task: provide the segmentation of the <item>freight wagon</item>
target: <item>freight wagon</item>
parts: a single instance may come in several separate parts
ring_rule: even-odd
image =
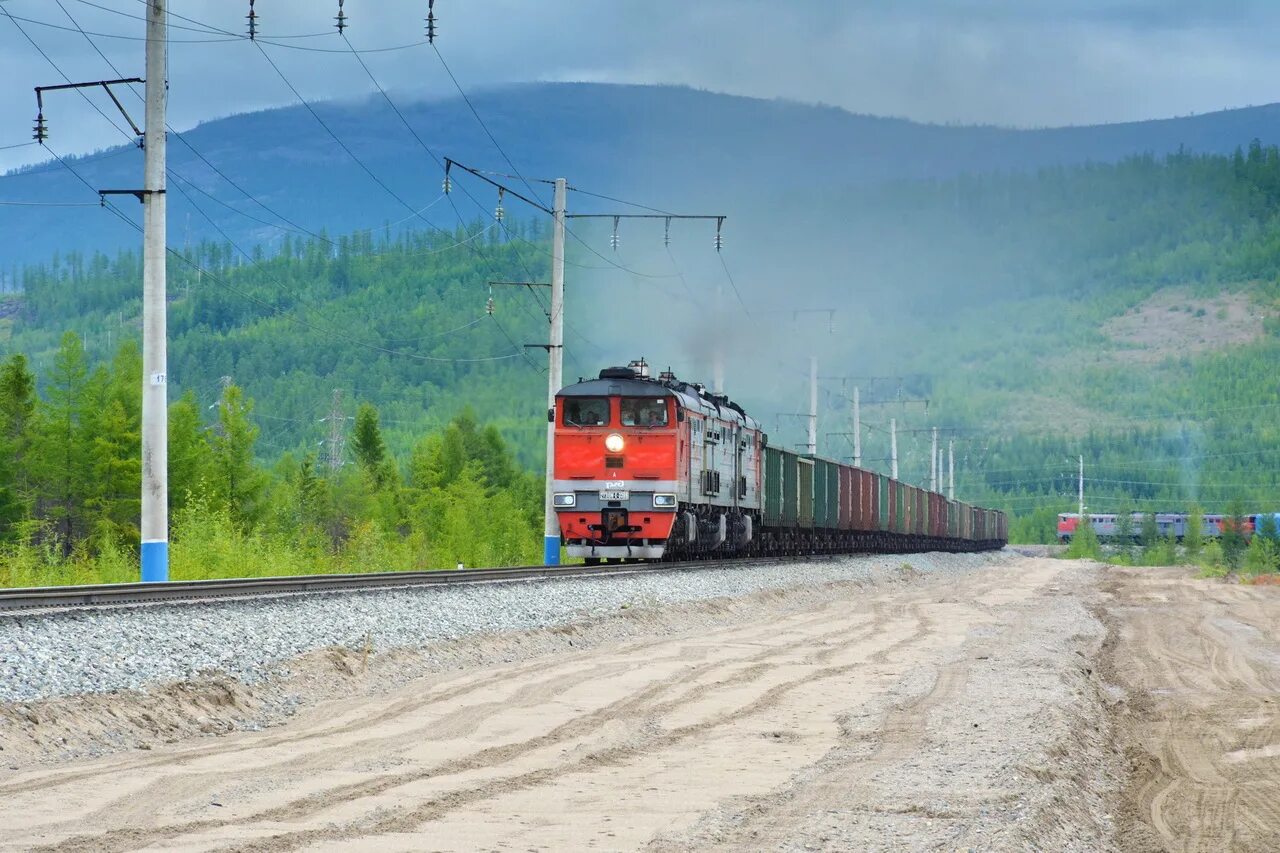
[[[555,425],[552,501],[568,554],[588,561],[682,559],[700,556],[804,555],[863,552],[974,551],[1000,548],[1007,542],[1007,519],[1002,512],[969,505],[862,468],[769,445],[761,426],[728,397],[680,380],[668,371],[653,379],[642,359],[626,367],[602,369],[597,379],[582,380],[559,391],[549,417]]]

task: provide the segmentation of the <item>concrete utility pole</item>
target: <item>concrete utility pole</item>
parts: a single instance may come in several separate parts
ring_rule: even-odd
[[[948,500],[955,500],[955,484],[954,443],[954,439],[949,441],[948,450]]]
[[[1080,454],[1079,461],[1078,500],[1078,509],[1079,517],[1083,520],[1085,508],[1084,501],[1084,469],[1083,456]]]
[[[898,463],[897,440],[896,419],[890,418],[890,425],[891,453],[891,478],[896,480],[898,477]]]
[[[145,46],[145,154],[143,200],[144,209],[143,356],[143,381],[141,438],[142,466],[141,523],[141,578],[143,582],[168,581],[167,389],[166,216],[165,180],[166,166],[166,114],[167,88],[166,71],[167,35],[166,0],[147,0],[147,36]]]
[[[817,428],[818,412],[817,405],[818,397],[817,360],[816,356],[810,356],[810,365],[808,428],[807,452],[812,455],[816,455],[817,445]]]
[[[548,377],[548,412],[554,411],[555,396],[562,386],[565,229],[567,182],[565,178],[557,178],[554,185],[553,216],[553,239],[551,263],[550,334],[548,349],[549,366]],[[555,486],[554,479],[555,419],[549,415],[547,424],[546,457],[544,540],[544,564],[557,566],[560,561],[560,531],[558,517],[553,504]]]
[[[509,195],[553,217],[551,295],[549,314],[550,336],[548,343],[525,345],[548,350],[549,359],[548,382],[548,413],[553,412],[556,396],[562,385],[564,310],[564,276],[566,219],[613,219],[614,232],[611,242],[616,251],[618,243],[617,227],[620,220],[644,219],[663,220],[668,234],[672,220],[712,220],[716,226],[714,245],[718,253],[722,247],[722,229],[726,216],[654,213],[636,214],[568,214],[567,209],[567,178],[555,179],[553,206],[549,209],[538,200],[522,194],[518,189],[502,184],[486,173],[445,157],[444,193],[451,193],[451,171],[455,166],[499,190],[501,198]],[[554,459],[555,427],[554,418],[549,416],[547,430],[546,486],[544,508],[544,561],[546,565],[558,565],[560,556],[560,536],[559,521],[554,506]],[[490,282],[490,284],[517,284],[530,287],[542,285],[531,282]]]
[[[937,493],[938,489],[939,464],[938,447],[938,432],[937,427],[932,427],[931,462],[930,491]]]
[[[853,393],[853,463],[854,467],[861,467],[861,432],[860,409],[860,394],[858,386],[854,386]]]

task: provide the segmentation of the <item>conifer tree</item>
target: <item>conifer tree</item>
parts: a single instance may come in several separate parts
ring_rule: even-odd
[[[1115,527],[1115,544],[1119,553],[1127,558],[1132,552],[1135,534],[1132,509],[1126,500],[1118,509]]]
[[[360,403],[357,413],[352,441],[352,449],[357,461],[366,474],[377,480],[387,455],[385,443],[382,437],[377,409],[370,403]]]
[[[235,522],[246,526],[256,518],[260,509],[258,503],[265,484],[264,475],[254,465],[253,448],[260,430],[250,420],[253,403],[244,399],[242,390],[233,384],[225,388],[218,406],[218,423],[211,443],[210,476],[212,492],[227,508]]]
[[[1148,512],[1143,514],[1140,531],[1140,539],[1142,547],[1148,551],[1157,544],[1159,536],[1159,530],[1155,513],[1153,512]]]
[[[55,356],[48,389],[47,417],[38,439],[38,470],[43,482],[41,503],[65,554],[69,555],[75,543],[86,531],[84,507],[89,470],[89,456],[83,422],[87,400],[87,370],[82,342],[74,332],[66,332]]]
[[[12,532],[13,524],[26,514],[34,498],[35,477],[32,448],[38,425],[35,377],[30,370],[25,356],[19,353],[11,356],[0,365],[0,538]]]
[[[168,431],[169,479],[169,499],[171,510],[176,511],[186,506],[189,499],[210,485],[210,476],[211,448],[202,426],[200,411],[193,392],[188,390],[181,398],[170,405]]]
[[[110,399],[100,412],[94,412],[92,433],[88,441],[91,463],[91,475],[86,494],[86,508],[90,514],[90,527],[93,532],[119,543],[137,544],[141,494],[140,437],[138,425],[132,421],[120,399]]]
[[[1188,558],[1193,562],[1199,558],[1203,548],[1203,535],[1204,513],[1198,506],[1193,506],[1187,517],[1183,540],[1183,545]]]

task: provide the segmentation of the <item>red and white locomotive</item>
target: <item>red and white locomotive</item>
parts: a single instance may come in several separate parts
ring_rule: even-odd
[[[1007,518],[999,511],[976,507],[880,474],[821,457],[770,446],[758,423],[727,397],[664,373],[654,379],[643,359],[561,389],[553,410],[555,441],[552,492],[561,538],[570,556],[593,562],[604,560],[652,560],[705,555],[794,555],[935,550],[970,551],[1003,547],[1007,537]]]
[[[597,378],[565,387],[556,397],[555,424],[554,504],[559,517],[562,540],[569,555],[593,562],[603,559],[650,559],[715,550],[737,552],[749,545],[760,514],[763,493],[761,457],[767,439],[756,422],[726,396],[709,393],[703,386],[680,381],[669,371],[651,379],[647,363],[640,359],[627,366],[603,369]]]

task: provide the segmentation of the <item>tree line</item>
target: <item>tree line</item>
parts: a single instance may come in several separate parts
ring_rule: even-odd
[[[420,436],[402,461],[389,450],[376,406],[360,403],[337,468],[313,452],[280,454],[270,465],[260,461],[256,449],[263,430],[254,417],[254,404],[236,384],[227,383],[210,411],[189,391],[169,405],[169,486],[174,577],[382,570],[531,562],[541,551],[542,480],[520,468],[495,426],[482,426],[466,408],[440,430]],[[141,356],[136,341],[124,341],[109,362],[90,363],[80,338],[70,331],[63,336],[46,377],[37,377],[25,354],[12,354],[0,364],[0,545],[0,585],[136,579],[140,502]]]

